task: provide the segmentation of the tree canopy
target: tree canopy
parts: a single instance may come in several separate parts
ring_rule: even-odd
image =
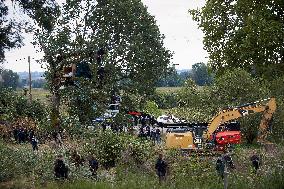
[[[16,89],[17,85],[18,87],[19,79],[19,75],[15,72],[14,72],[11,70],[2,70],[1,72],[0,70],[0,75],[3,81],[4,82],[0,82],[0,87],[2,87]]]
[[[61,14],[54,23],[54,27],[52,31],[48,31],[42,27],[36,34],[36,40],[45,54],[44,61],[47,65],[48,70],[47,75],[47,79],[51,87],[51,92],[59,98],[59,89],[62,84],[62,71],[64,67],[73,64],[77,65],[85,62],[90,68],[91,79],[78,79],[77,86],[67,87],[68,99],[73,94],[88,95],[79,99],[82,106],[82,99],[88,99],[88,106],[95,102],[100,103],[110,97],[115,91],[119,91],[125,94],[140,94],[138,95],[150,94],[154,92],[156,82],[162,73],[166,72],[171,58],[171,54],[163,45],[163,36],[160,32],[155,20],[147,11],[147,9],[140,0],[110,0],[98,1],[87,0],[83,1],[68,1],[62,6]],[[98,61],[98,56],[99,51],[104,51],[102,60]]]
[[[195,81],[197,85],[201,86],[208,85],[212,83],[213,78],[212,74],[210,74],[207,66],[203,63],[197,63],[193,65],[192,66],[192,72],[191,76],[194,81]]]
[[[13,9],[16,7],[22,14],[26,13],[35,23],[49,31],[52,29],[53,24],[52,24],[58,14],[58,6],[55,0],[20,0],[12,1],[12,5],[6,3],[6,0],[0,0],[0,64],[5,60],[5,51],[14,48],[22,47],[23,43],[22,44],[24,30],[28,31],[28,29],[31,25],[28,20],[22,19],[24,20],[18,20],[13,18],[13,15],[9,15],[9,9]]]
[[[284,41],[284,0],[278,0],[271,1],[267,0],[254,1],[240,0],[211,0],[206,2],[205,6],[199,10],[192,10],[190,11],[193,16],[193,19],[198,22],[199,26],[203,31],[205,35],[204,40],[204,45],[209,54],[209,62],[213,69],[218,70],[218,73],[222,73],[226,68],[233,68],[240,67],[255,75],[270,78],[275,76],[284,74],[284,49],[283,45]]]

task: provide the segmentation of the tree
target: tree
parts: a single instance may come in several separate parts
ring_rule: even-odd
[[[35,79],[37,80],[33,80],[32,83],[32,88],[44,88],[46,83],[46,80],[44,79]]]
[[[192,66],[192,71],[191,76],[193,80],[194,80],[197,85],[202,86],[211,84],[213,79],[213,76],[209,73],[208,68],[204,63],[197,63],[193,65]]]
[[[55,118],[53,119],[58,119],[60,102],[61,93],[59,89],[62,85],[63,78],[61,77],[63,68],[71,64],[78,64],[84,61],[89,65],[92,78],[88,79],[84,78],[77,78],[77,82],[71,86],[67,86],[63,93],[67,91],[69,95],[64,97],[69,98],[72,93],[81,95],[88,94],[88,98],[83,97],[79,99],[92,99],[97,106],[101,103],[108,103],[114,91],[123,91],[125,95],[136,94],[140,95],[153,93],[155,88],[155,84],[160,75],[166,71],[171,57],[170,52],[163,47],[163,35],[161,35],[153,17],[147,12],[147,8],[142,4],[140,0],[101,0],[97,1],[87,0],[78,2],[70,0],[63,5],[60,18],[57,19],[54,29],[50,33],[44,29],[39,30],[36,36],[36,40],[45,54],[44,60],[48,69],[47,78],[53,98],[53,106]],[[103,54],[102,59],[97,54]],[[85,93],[79,93],[80,89]]]
[[[203,31],[205,35],[203,42],[205,47],[209,54],[209,65],[220,74],[227,68],[242,68],[255,75],[260,76],[264,76],[271,79],[276,76],[283,75],[284,73],[284,49],[283,45],[284,39],[284,4],[283,0],[277,0],[273,1],[267,0],[254,1],[238,0],[211,0],[206,2],[206,4],[201,10],[192,10],[189,12],[193,15],[193,19],[198,22],[199,26]]]
[[[157,82],[156,86],[159,87],[174,87],[181,86],[181,82],[182,82],[179,75],[174,67],[171,67],[166,74],[161,75],[161,76]]]
[[[223,75],[216,78],[211,86],[205,86],[201,88],[196,85],[193,80],[188,80],[183,88],[178,92],[179,102],[179,107],[174,110],[175,114],[185,118],[192,122],[208,122],[214,116],[223,109],[226,109],[230,107],[234,107],[264,99],[270,96],[270,91],[265,81],[252,77],[252,75],[242,69],[226,70]],[[261,114],[258,113],[238,119],[241,123],[241,129],[248,143],[252,143],[257,136],[258,127],[261,119]],[[283,119],[279,116],[284,114],[280,112],[275,116],[278,130],[282,129],[282,125],[278,123]],[[273,125],[276,125],[274,120]]]
[[[0,64],[5,60],[5,51],[13,48],[17,48],[23,45],[22,41],[23,39],[22,34],[24,29],[28,30],[31,25],[28,21],[20,21],[13,19],[13,15],[8,15],[10,7],[12,9],[16,7],[23,13],[27,13],[28,16],[40,26],[45,28],[45,29],[50,31],[52,28],[53,22],[57,15],[58,7],[54,0],[40,0],[42,1],[36,0],[37,1],[31,0],[24,0],[26,1],[20,0],[12,1],[12,5],[9,7],[5,4],[6,0],[0,0]]]
[[[16,88],[18,85],[19,81],[19,77],[17,73],[12,71],[13,70],[4,70],[1,72],[1,76],[3,81],[2,83],[3,87],[8,88],[16,89]]]
[[[161,115],[161,110],[159,109],[157,104],[155,103],[157,102],[151,101],[147,101],[145,104],[143,111],[144,112],[153,116],[157,118],[157,117]]]

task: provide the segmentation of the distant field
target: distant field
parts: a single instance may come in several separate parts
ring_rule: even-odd
[[[46,97],[51,95],[50,94],[48,90],[37,88],[33,88],[32,91],[32,97],[33,99],[37,99],[44,103],[48,103],[48,98]],[[180,87],[158,87],[156,90],[157,92],[162,93],[174,93],[180,90],[182,88]],[[16,91],[20,94],[22,94],[24,93],[23,89],[19,89]]]
[[[159,87],[155,90],[158,92],[163,93],[173,93],[178,91],[182,88],[180,87]]]
[[[44,103],[48,103],[48,99],[47,96],[51,96],[50,95],[49,91],[44,89],[38,88],[33,88],[32,91],[32,97],[33,99],[37,99]],[[20,93],[22,94],[24,93],[23,89],[18,89],[17,91],[20,95]]]

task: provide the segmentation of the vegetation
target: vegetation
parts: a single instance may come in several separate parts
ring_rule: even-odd
[[[23,42],[22,31],[30,31],[31,24],[25,20],[13,19],[13,15],[9,15],[9,9],[17,8],[23,13],[25,12],[31,19],[33,21],[44,28],[49,31],[52,29],[52,23],[55,18],[57,14],[58,9],[57,5],[54,0],[34,1],[26,0],[28,1],[13,1],[13,6],[8,6],[7,0],[1,0],[0,9],[0,24],[1,30],[0,39],[0,64],[5,60],[5,51],[13,48],[17,48],[23,46]]]
[[[259,76],[272,79],[276,76],[282,76],[284,68],[283,69],[284,53],[283,45],[284,23],[284,18],[283,16],[284,4],[282,0],[268,1],[270,0],[255,1],[233,0],[228,1],[220,0],[222,1],[215,0],[211,1],[207,1],[205,6],[199,10],[191,10],[190,12],[194,19],[199,25],[205,35],[203,42],[205,48],[209,54],[209,63],[212,68],[222,74],[227,68],[243,68],[250,73]]]
[[[158,87],[179,87],[183,86],[186,80],[190,79],[194,80],[196,84],[200,86],[209,85],[213,82],[214,76],[214,74],[210,73],[209,67],[204,63],[197,63],[192,65],[192,69],[188,71],[181,70],[180,74],[174,67],[173,67],[168,70],[167,74],[161,76],[156,85]]]
[[[234,146],[232,157],[235,163],[235,169],[229,170],[229,188],[268,188],[279,189],[284,187],[284,152],[283,145],[284,125],[283,27],[283,1],[249,1],[239,0],[221,1],[211,0],[200,10],[189,11],[205,34],[204,42],[205,48],[209,53],[209,64],[195,63],[189,73],[178,73],[170,64],[171,52],[164,47],[163,41],[164,37],[160,32],[155,20],[149,13],[140,0],[85,0],[79,1],[69,0],[60,7],[54,0],[36,1],[13,1],[13,7],[17,7],[31,18],[37,25],[18,23],[8,17],[8,3],[4,0],[0,0],[0,62],[5,61],[4,51],[22,46],[22,27],[34,33],[34,44],[39,45],[45,56],[41,63],[47,65],[46,77],[48,92],[44,90],[32,90],[33,100],[23,91],[15,91],[19,77],[11,71],[1,69],[2,80],[0,90],[0,188],[138,188],[223,188],[223,181],[216,172],[215,164],[217,157],[182,153],[178,150],[164,148],[164,135],[161,144],[157,144],[150,140],[136,135],[125,111],[141,111],[158,117],[164,110],[191,122],[207,122],[222,109],[237,106],[269,97],[276,97],[277,107],[272,124],[273,131],[268,140],[275,142],[275,151],[269,152],[255,143],[261,114],[240,118],[243,144]],[[114,119],[110,120],[112,127],[124,128],[128,131],[103,129],[102,124],[93,122],[94,119],[100,117],[116,95],[121,97],[120,111]],[[35,152],[28,143],[18,143],[15,139],[15,128],[33,130],[40,142],[39,151]],[[70,171],[69,178],[63,181],[54,179],[54,160],[59,154],[63,156]],[[164,154],[169,166],[169,173],[165,182],[160,184],[156,176],[155,163],[160,152]],[[261,168],[254,174],[249,157],[257,152],[261,157]],[[88,163],[90,156],[95,156],[99,163],[97,179],[92,176]],[[76,65],[75,77],[63,77],[64,71],[72,65]],[[62,144],[56,140],[53,135],[60,131],[62,138]],[[82,164],[78,165],[74,152],[79,154]],[[155,88],[158,86],[181,86],[178,88]]]
[[[68,150],[61,150],[70,169],[70,180],[65,182],[53,180],[53,162],[59,149],[52,149],[43,144],[40,146],[41,150],[35,155],[29,145],[24,144],[15,146],[9,145],[5,145],[1,141],[0,150],[1,169],[0,170],[1,188],[83,188],[153,188],[223,188],[223,183],[218,177],[215,167],[215,163],[216,157],[184,157],[177,151],[167,151],[166,158],[170,166],[170,173],[165,184],[159,185],[158,181],[155,175],[154,164],[158,150],[146,141],[140,140],[124,135],[115,135],[111,133],[105,133],[102,135],[91,135],[89,139],[85,137],[79,141],[65,144]],[[262,155],[262,159],[263,165],[258,174],[253,173],[252,168],[248,159],[253,149],[241,146],[235,150],[234,158],[236,169],[230,171],[229,180],[229,186],[233,188],[283,188],[283,147],[277,146],[278,152],[272,157],[260,149],[259,151]],[[72,149],[76,149],[85,158],[91,151],[104,150],[109,149],[105,147],[113,144],[118,147],[117,156],[98,156],[103,159],[111,157],[116,157],[116,167],[105,170],[101,163],[98,173],[98,180],[92,179],[90,172],[86,163],[82,166],[76,167],[71,156]],[[108,143],[99,139],[103,135],[107,140],[119,139],[118,143]],[[20,162],[21,157],[26,157]],[[99,154],[109,153],[105,151]],[[15,183],[10,181],[15,179]],[[96,143],[89,143],[91,141]]]
[[[15,90],[19,83],[19,78],[18,74],[12,71],[13,70],[8,70],[4,69],[2,70],[0,70],[0,75],[2,79],[2,81],[0,81],[0,86],[3,87],[7,88],[11,88]]]
[[[98,112],[103,107],[110,102],[111,96],[122,91],[126,97],[132,94],[138,95],[151,94],[154,90],[154,84],[161,73],[166,72],[168,65],[170,62],[171,53],[163,47],[163,35],[161,35],[154,19],[147,11],[146,7],[139,1],[127,0],[129,1],[95,1],[87,0],[82,2],[72,1],[67,1],[61,9],[61,13],[55,23],[51,33],[43,28],[36,33],[35,41],[41,48],[45,54],[43,62],[47,64],[48,70],[46,77],[50,91],[53,97],[51,118],[54,127],[59,125],[61,105],[69,103],[71,98],[72,106],[67,106],[69,114],[78,117],[81,122],[86,124],[90,122],[84,115],[92,116],[93,108],[95,106]],[[68,85],[68,81],[64,82],[62,76],[63,68],[72,64],[81,64],[84,62],[89,68],[88,75],[92,75],[90,79],[82,77],[75,83]],[[81,15],[81,20],[80,24],[77,23],[77,15]],[[100,49],[102,58],[97,58]],[[64,85],[66,90],[59,90]],[[82,108],[86,111],[82,115]]]

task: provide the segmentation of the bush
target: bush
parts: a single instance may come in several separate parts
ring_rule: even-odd
[[[13,179],[18,177],[19,176],[30,176],[32,173],[31,169],[32,170],[37,160],[37,157],[33,154],[31,149],[27,149],[27,147],[18,149],[12,149],[6,146],[1,142],[0,143],[0,181],[5,181]]]

